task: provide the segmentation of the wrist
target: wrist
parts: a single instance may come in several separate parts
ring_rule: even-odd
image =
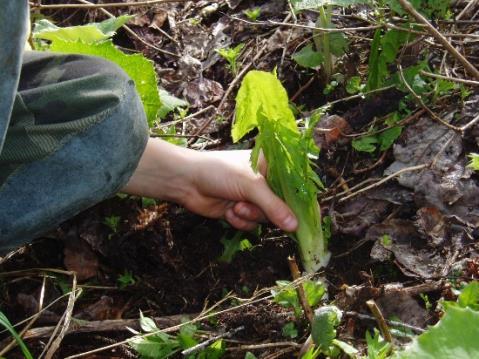
[[[197,155],[196,151],[174,145],[160,139],[150,138],[136,170],[126,187],[124,188],[124,192],[132,194],[180,203],[183,203],[185,199],[189,196],[194,180],[194,176],[195,160]]]

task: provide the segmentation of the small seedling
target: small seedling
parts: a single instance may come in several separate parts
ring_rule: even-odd
[[[276,281],[277,288],[271,291],[275,302],[286,308],[292,308],[297,318],[301,316],[303,310],[298,297],[296,289],[291,282],[284,280]],[[315,307],[319,304],[325,293],[325,288],[321,282],[317,282],[310,280],[306,280],[303,284],[306,299],[311,307]]]
[[[216,52],[228,62],[228,67],[231,71],[234,76],[236,76],[238,72],[237,64],[237,60],[241,52],[245,45],[241,43],[237,45],[237,46],[232,48],[230,47],[220,49],[216,49]]]
[[[467,167],[472,169],[475,171],[479,171],[479,154],[475,153],[470,153],[468,156],[470,160],[467,166]]]
[[[222,245],[223,243],[224,249],[223,253],[218,259],[219,261],[227,263],[231,263],[231,262],[237,253],[240,252],[253,249],[251,242],[247,239],[243,238],[244,232],[239,231],[230,239],[226,239],[224,236],[221,240]]]
[[[136,280],[131,272],[127,270],[125,270],[125,272],[121,275],[119,276],[117,280],[119,284],[120,289],[124,289],[125,288],[128,286],[133,285],[136,283]]]
[[[296,327],[294,322],[290,322],[286,324],[285,324],[282,329],[282,333],[283,337],[293,339],[297,337],[298,335],[298,331]]]
[[[104,224],[110,228],[113,233],[117,233],[119,229],[120,223],[121,218],[119,216],[111,215],[113,216],[105,217],[103,224]]]
[[[243,12],[247,18],[251,21],[256,21],[259,17],[261,14],[261,10],[259,7],[255,7],[255,8],[244,10]]]

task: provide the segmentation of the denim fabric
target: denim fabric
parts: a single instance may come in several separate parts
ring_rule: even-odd
[[[11,166],[15,167],[0,185],[0,253],[4,253],[26,243],[83,210],[111,196],[124,186],[134,171],[143,152],[148,138],[148,129],[142,104],[136,92],[134,84],[121,69],[115,65],[100,59],[80,56],[74,56],[72,61],[81,60],[87,73],[80,73],[65,81],[73,82],[99,73],[110,88],[109,94],[100,91],[109,101],[94,101],[99,92],[87,92],[83,94],[92,97],[92,102],[82,110],[91,121],[85,126],[72,126],[72,133],[62,137],[57,147],[38,160],[12,163],[0,165],[0,172],[7,172]],[[58,125],[78,120],[77,115],[82,112],[77,106],[70,106],[71,112],[63,111],[62,116],[58,116],[58,110],[54,105],[47,108],[28,108],[28,102],[25,108],[20,106],[17,114],[24,115],[25,120],[12,119],[16,124],[31,123],[30,112],[34,119],[41,119],[40,126]],[[65,96],[70,95],[65,87]]]
[[[0,78],[0,151],[1,151],[5,137],[6,130],[8,126],[13,103],[15,96],[19,78],[23,50],[26,38],[28,6],[27,0],[0,0]]]

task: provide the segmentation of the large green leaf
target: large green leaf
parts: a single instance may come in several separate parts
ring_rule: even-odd
[[[57,52],[97,56],[113,62],[120,66],[129,76],[134,82],[137,90],[143,103],[148,122],[151,127],[157,119],[158,112],[161,107],[161,102],[157,85],[157,76],[152,62],[140,54],[129,55],[125,54],[115,47],[111,40],[95,44],[87,44],[81,41],[71,41],[55,40],[52,44],[50,50]]]
[[[314,342],[321,350],[324,353],[328,353],[333,342],[336,337],[336,328],[339,324],[341,320],[342,313],[337,307],[333,306],[325,306],[320,308],[315,311],[314,319],[312,325],[311,335]]]
[[[106,40],[113,36],[118,28],[119,28],[129,21],[133,16],[124,15],[119,17],[106,20],[100,23],[93,23],[81,26],[64,27],[62,28],[57,26],[45,19],[39,20],[35,25],[33,36],[35,38],[53,41],[59,40],[66,41],[76,41],[80,40],[88,44]]]
[[[479,312],[473,310],[469,308],[453,307],[449,307],[443,318],[434,326],[413,340],[412,344],[403,351],[398,353],[393,357],[396,359],[465,359],[479,358]]]
[[[308,45],[304,47],[299,51],[292,55],[293,60],[301,66],[308,68],[314,68],[319,66],[324,61],[324,57],[321,53],[314,50],[312,44],[308,44]]]

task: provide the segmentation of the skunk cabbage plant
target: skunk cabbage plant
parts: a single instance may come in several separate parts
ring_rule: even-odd
[[[267,175],[268,182],[273,191],[286,202],[295,214],[299,223],[298,230],[290,235],[299,244],[299,250],[304,269],[308,272],[314,272],[327,265],[330,257],[322,230],[320,208],[317,199],[317,195],[321,182],[311,166],[310,153],[319,151],[311,139],[312,126],[307,127],[306,131],[299,131],[293,113],[289,106],[288,94],[274,73],[258,71],[250,71],[245,77],[236,98],[236,112],[232,132],[233,141],[236,142],[252,130],[258,128],[258,133],[251,158],[252,168],[257,172],[259,153],[263,153],[268,164]]]

